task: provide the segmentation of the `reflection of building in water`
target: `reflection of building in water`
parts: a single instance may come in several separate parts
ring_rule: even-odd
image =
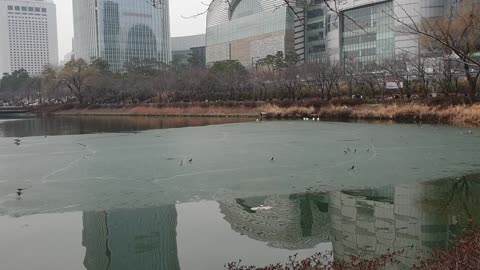
[[[464,214],[477,215],[465,207],[472,206],[472,201],[465,201],[465,204],[457,202],[459,196],[463,198],[462,191],[457,189],[453,181],[447,179],[425,184],[409,185],[404,185],[388,188],[354,192],[331,192],[329,196],[329,208],[332,230],[332,239],[335,259],[347,260],[353,255],[361,255],[367,257],[379,256],[393,251],[406,250],[399,260],[402,262],[399,268],[411,266],[416,263],[419,249],[427,253],[433,249],[446,247],[455,237],[455,233],[467,219]],[[455,208],[456,204],[462,205],[463,209]],[[474,190],[470,182],[468,190]],[[476,184],[476,195],[480,192]]]
[[[281,248],[294,250],[312,248],[322,242],[329,242],[329,229],[328,206],[326,194],[302,194],[304,195],[256,197],[226,202],[220,202],[221,212],[225,215],[224,219],[230,223],[233,230],[246,235],[255,240],[268,242],[270,246]],[[268,211],[252,211],[251,208],[261,205],[267,205],[274,208]]]
[[[180,269],[178,259],[176,237],[177,215],[175,206],[165,206],[167,207],[142,209],[120,210],[105,212],[84,212],[83,217],[83,239],[82,243],[86,248],[86,254],[83,265],[89,270],[102,270],[106,269],[125,270],[148,270],[152,269],[161,270],[171,270]]]
[[[452,179],[443,179],[429,183],[349,191],[333,191],[326,194],[309,194],[285,196],[256,197],[220,203],[221,211],[234,230],[256,240],[268,242],[270,246],[291,249],[311,248],[321,242],[332,242],[334,256],[336,260],[349,260],[352,255],[367,258],[377,257],[391,252],[404,250],[403,254],[397,258],[400,262],[399,269],[409,268],[416,263],[420,250],[424,251],[423,256],[428,255],[430,250],[447,247],[454,241],[460,230],[468,226],[472,226],[471,221],[480,218],[480,195],[480,175],[473,175]],[[273,206],[272,210],[255,212],[250,209],[260,205]]]

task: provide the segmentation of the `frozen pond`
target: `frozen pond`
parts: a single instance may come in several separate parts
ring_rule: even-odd
[[[302,257],[321,251],[333,251],[336,259],[344,259],[353,254],[380,255],[391,249],[398,250],[410,247],[401,260],[403,265],[412,265],[418,250],[447,246],[457,231],[469,226],[479,218],[478,200],[480,189],[480,130],[442,126],[369,124],[290,121],[253,123],[239,123],[242,119],[219,120],[197,119],[128,118],[129,125],[119,119],[113,125],[109,119],[92,117],[82,121],[82,128],[64,119],[27,119],[0,122],[0,156],[0,260],[3,268],[11,270],[102,269],[223,269],[224,263],[240,259],[249,264],[266,264],[286,260],[288,256],[299,252]],[[28,188],[19,200],[15,192],[17,188]],[[253,211],[260,205],[268,206],[269,210]],[[21,140],[18,146],[13,142],[16,138]],[[168,120],[171,124],[158,124]]]

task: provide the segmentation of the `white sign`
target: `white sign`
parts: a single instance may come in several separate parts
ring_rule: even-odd
[[[403,88],[403,82],[386,82],[386,89],[396,90],[397,89]]]

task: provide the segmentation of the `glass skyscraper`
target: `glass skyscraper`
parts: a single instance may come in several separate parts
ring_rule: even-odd
[[[419,51],[418,34],[402,32],[402,22],[409,24],[411,19],[420,23],[421,19],[443,16],[457,0],[434,0],[424,1],[402,0],[347,0],[341,1],[334,7],[339,10],[333,11],[328,8],[323,0],[293,1],[294,12],[286,7],[283,0],[234,0],[232,1],[214,1],[209,8],[206,33],[207,47],[207,63],[229,59],[238,60],[246,66],[253,66],[254,62],[270,54],[274,54],[278,51],[295,51],[301,60],[308,62],[320,62],[327,61],[344,63],[353,60],[361,68],[373,62],[380,62],[397,54],[407,52],[414,55]]]
[[[395,34],[393,29],[394,23],[393,14],[393,2],[389,1],[377,4],[365,6],[345,11],[340,18],[340,25],[341,59],[347,60],[354,59],[358,62],[366,65],[369,63],[377,63],[384,59],[393,57],[395,52]]]
[[[284,4],[284,0],[234,0],[230,4],[225,1],[216,1],[212,2],[207,15],[206,44],[207,43],[206,55],[207,59],[207,64],[212,62],[230,59],[239,60],[244,66],[253,66],[255,62],[269,54],[274,54],[279,51],[285,52],[294,50],[294,15]]]
[[[452,4],[444,0],[417,1],[405,0],[394,1],[390,0],[383,1],[365,0],[346,0],[337,6],[338,12],[329,10],[321,0],[313,0],[311,4],[304,7],[305,19],[305,61],[310,62],[316,62],[328,60],[341,63],[354,62],[362,68],[372,63],[378,63],[386,59],[391,58],[400,53],[409,53],[413,55],[418,53],[418,35],[402,31],[402,25],[399,21],[410,24],[412,19],[420,24],[421,18],[429,18],[443,16]]]
[[[155,59],[164,63],[170,63],[170,41],[169,8],[168,0],[163,0],[161,6],[154,8],[145,1],[117,0],[73,0],[74,20],[74,50],[76,58],[82,58],[87,61],[93,58],[100,58],[109,62],[112,71],[123,71],[127,63],[133,59]]]

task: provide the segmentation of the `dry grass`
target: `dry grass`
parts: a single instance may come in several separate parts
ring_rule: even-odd
[[[418,122],[441,123],[469,127],[480,127],[480,104],[472,105],[459,105],[439,106],[420,104],[385,104],[346,106],[325,105],[319,107],[295,105],[283,106],[272,104],[242,105],[241,103],[236,105],[198,104],[191,105],[185,104],[162,106],[149,105],[105,107],[69,108],[61,109],[55,113],[75,115],[77,114],[90,115],[141,115],[164,116],[245,116],[256,117],[261,113],[274,118],[288,118],[319,117],[323,119],[336,120],[387,120],[403,122]]]
[[[162,107],[143,105],[138,106],[130,106],[118,108],[114,108],[76,109],[62,110],[56,113],[58,114],[81,115],[131,115],[154,116],[256,116],[260,114],[260,108],[251,108],[242,106],[234,107],[212,106],[180,106],[182,107],[168,106]]]

